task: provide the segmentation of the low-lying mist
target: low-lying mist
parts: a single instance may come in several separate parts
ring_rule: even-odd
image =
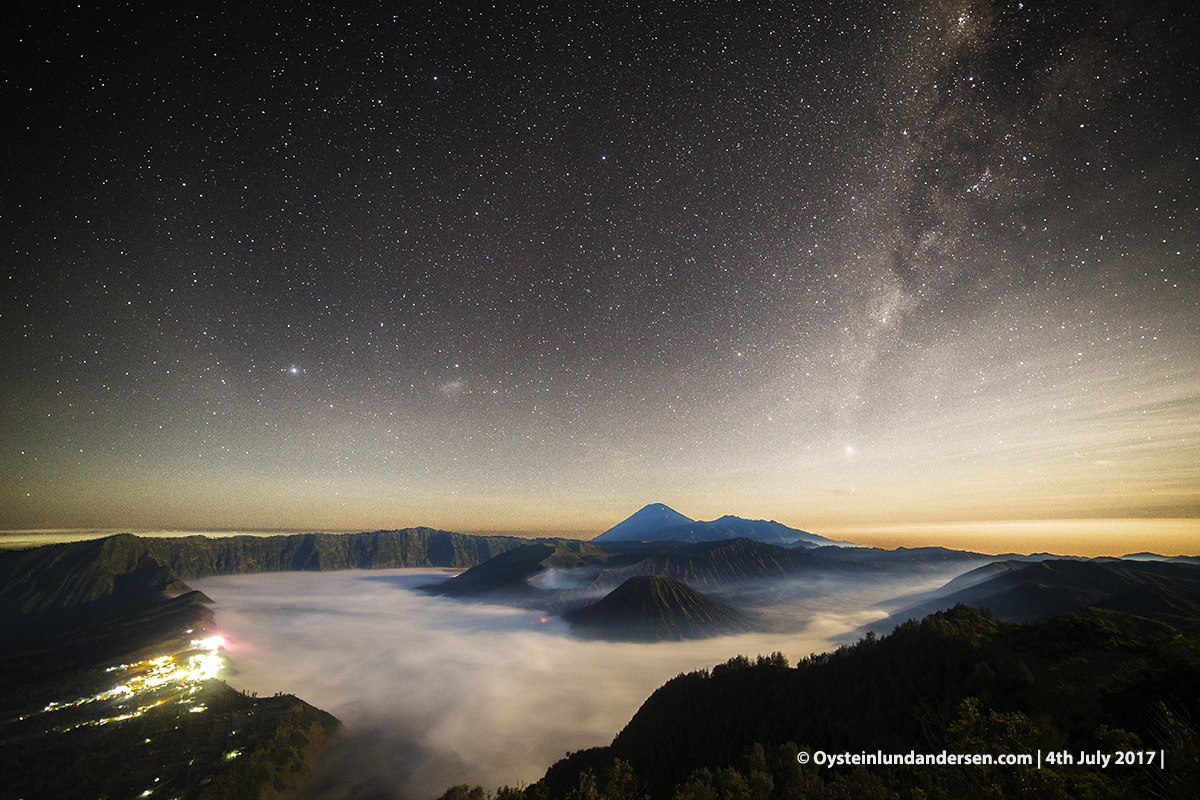
[[[837,646],[851,632],[887,613],[871,605],[882,599],[879,591],[822,598],[821,611],[795,611],[810,617],[802,633],[749,634],[683,643],[619,644],[573,639],[565,622],[535,612],[428,596],[416,587],[450,577],[438,570],[382,570],[323,573],[281,573],[209,578],[191,582],[215,601],[217,620],[234,670],[225,676],[232,687],[262,694],[291,693],[337,716],[345,726],[328,756],[314,794],[318,798],[391,798],[431,800],[455,783],[481,784],[487,789],[533,782],[568,751],[607,744],[656,688],[680,672],[712,666],[740,653],[751,656],[781,651],[793,661]]]

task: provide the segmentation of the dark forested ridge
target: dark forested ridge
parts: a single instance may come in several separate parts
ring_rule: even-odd
[[[6,730],[0,744],[0,774],[4,775],[0,796],[7,798],[55,798],[59,800],[84,800],[162,796],[203,800],[292,796],[312,779],[323,747],[339,723],[332,716],[288,695],[259,698],[235,691],[219,680],[210,680],[193,697],[194,705],[204,703],[204,713],[190,713],[187,706],[169,703],[118,724],[32,731],[32,723],[21,730]]]
[[[1166,623],[1096,608],[1029,624],[1000,624],[981,611],[959,606],[904,625],[887,637],[870,636],[834,652],[810,657],[791,669],[782,657],[736,658],[713,669],[679,675],[654,693],[608,747],[576,752],[553,766],[542,780],[521,792],[527,800],[648,797],[680,800],[816,798],[900,798],[1031,797],[1044,798],[1193,797],[1200,780],[1200,744],[1194,723],[1200,719],[1200,644]],[[801,767],[795,759],[800,750],[833,753],[992,753],[1162,751],[1167,767],[973,766]]]
[[[146,591],[105,596],[85,603],[24,615],[5,615],[5,643],[0,656],[0,798],[79,798],[156,796],[211,799],[272,796],[295,791],[311,779],[326,740],[339,723],[332,716],[288,695],[260,699],[235,691],[220,680],[190,670],[213,649],[199,641],[216,634],[208,598],[192,591],[171,599]]]
[[[0,771],[0,796],[75,798],[157,796],[187,798],[279,797],[292,795],[310,780],[326,739],[338,723],[332,716],[288,695],[259,699],[234,691],[202,666],[218,649],[208,597],[189,589],[184,581],[196,577],[275,571],[407,567],[470,567],[527,541],[504,537],[478,537],[423,528],[357,534],[305,534],[269,537],[145,538],[128,535],[0,553]]]
[[[1009,560],[996,562],[959,576],[921,602],[895,614],[890,620],[878,624],[884,630],[910,617],[917,617],[958,604],[990,608],[996,619],[1011,622],[1034,621],[1090,606],[1129,611],[1143,616],[1166,619],[1163,615],[1192,616],[1200,609],[1200,565],[1185,562],[1060,559],[1047,559],[1032,563]]]
[[[528,540],[511,537],[482,537],[423,528],[348,534],[309,533],[283,536],[260,536],[155,538],[125,534],[89,541],[49,545],[27,550],[0,552],[0,612],[30,613],[83,604],[106,597],[186,589],[185,580],[198,577],[264,572],[417,567],[468,568],[505,551],[526,544]]]

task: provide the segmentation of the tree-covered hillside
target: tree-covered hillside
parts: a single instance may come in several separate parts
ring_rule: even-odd
[[[868,636],[854,645],[806,659],[791,669],[782,657],[736,658],[713,669],[679,675],[655,692],[608,747],[576,752],[553,766],[542,780],[522,792],[527,799],[616,800],[639,797],[716,800],[771,800],[787,798],[1048,798],[1193,797],[1200,780],[1196,723],[1200,718],[1200,644],[1167,624],[1122,613],[1093,609],[1026,625],[997,623],[985,612],[961,606],[903,625],[887,637]],[[801,766],[797,753],[941,753],[1072,753],[1161,752],[1166,764],[1099,767],[1078,765],[1008,766]]]

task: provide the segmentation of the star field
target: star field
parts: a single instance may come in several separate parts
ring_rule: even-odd
[[[625,5],[580,10],[524,4],[510,11],[311,4],[289,14],[252,6],[65,6],[18,16],[5,34],[2,206],[0,527],[386,528],[420,524],[456,530],[600,531],[647,502],[664,501],[697,518],[733,513],[806,527],[986,520],[1200,516],[1200,156],[1196,11],[1189,4],[945,2]]]

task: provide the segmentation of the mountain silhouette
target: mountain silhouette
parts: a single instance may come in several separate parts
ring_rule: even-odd
[[[823,583],[885,580],[902,576],[932,575],[959,572],[989,562],[994,556],[934,548],[900,549],[893,551],[859,547],[790,547],[739,538],[694,543],[674,542],[628,542],[602,543],[567,540],[546,540],[509,550],[446,581],[421,588],[430,593],[504,603],[556,613],[594,603],[633,576],[662,575],[679,579],[698,591],[720,596],[721,601],[738,608],[776,605],[815,595]],[[936,591],[910,597],[905,606],[941,596]]]
[[[24,550],[0,552],[0,632],[10,616],[73,607],[112,597],[132,599],[188,590],[184,580],[199,577],[265,572],[420,567],[466,568],[480,564],[500,553],[529,544],[525,538],[474,536],[424,528],[349,534],[311,533],[262,537],[243,535],[211,539],[200,535],[175,538],[155,538],[121,534],[100,539],[56,544]]]
[[[662,575],[647,575],[631,577],[597,603],[566,614],[574,633],[592,638],[627,641],[677,641],[702,638],[752,630],[752,625],[743,613],[713,600],[677,579]]]
[[[645,506],[624,520],[592,539],[593,542],[620,542],[658,540],[650,534],[660,530],[694,523],[695,521],[661,503],[653,503]]]
[[[708,522],[692,520],[662,504],[656,503],[645,507],[590,541],[598,543],[631,542],[666,542],[699,543],[744,538],[767,543],[792,546],[815,547],[840,543],[815,534],[792,528],[772,520],[750,520],[730,515]]]
[[[989,607],[997,620],[1013,622],[1030,622],[1091,606],[1108,608],[1150,616],[1161,614],[1190,615],[1200,595],[1200,565],[1160,561],[1089,561],[1070,559],[1050,559],[1034,562],[1004,561],[986,565],[956,578],[920,602],[893,615],[881,628],[961,603],[975,607]]]

